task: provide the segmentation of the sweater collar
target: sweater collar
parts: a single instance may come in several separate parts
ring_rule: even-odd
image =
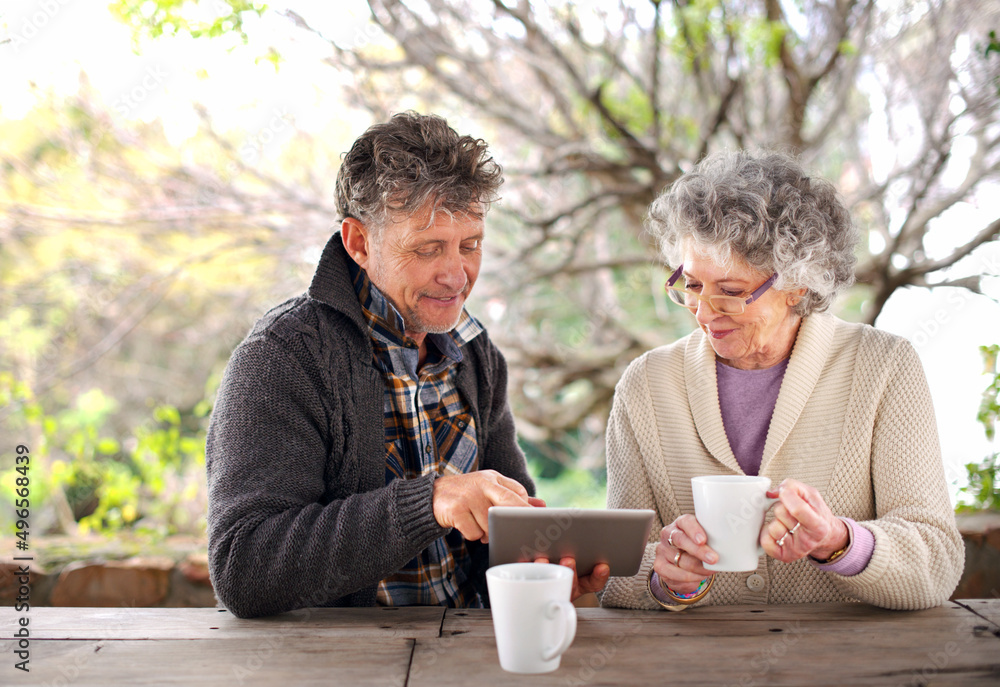
[[[762,475],[770,461],[780,449],[792,431],[826,367],[834,342],[835,319],[827,313],[815,313],[803,319],[796,339],[769,427],[760,469]]]
[[[769,427],[759,473],[764,475],[769,462],[780,449],[794,427],[826,364],[833,340],[834,317],[823,313],[815,313],[803,318],[788,364]],[[729,444],[722,419],[718,391],[715,353],[703,332],[697,330],[687,341],[684,361],[688,399],[696,428],[706,447],[719,461],[738,474],[743,474]]]
[[[352,283],[349,266],[353,261],[344,248],[339,230],[327,242],[307,293],[309,297],[323,303],[344,314],[363,332],[367,332],[367,326],[360,303]]]

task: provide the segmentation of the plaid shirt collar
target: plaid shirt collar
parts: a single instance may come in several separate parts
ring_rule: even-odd
[[[362,307],[363,314],[372,338],[386,345],[417,349],[418,345],[413,339],[405,334],[405,321],[396,308],[372,282],[365,271],[352,261],[348,262],[354,287]],[[428,333],[427,337],[447,361],[454,363],[462,362],[464,356],[460,349],[484,330],[481,324],[463,308],[459,320],[455,327],[445,334]]]

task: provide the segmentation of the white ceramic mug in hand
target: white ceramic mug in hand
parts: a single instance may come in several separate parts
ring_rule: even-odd
[[[777,499],[770,499],[766,495],[772,481],[766,477],[734,475],[695,477],[691,479],[696,518],[707,534],[708,544],[720,557],[716,564],[704,564],[704,568],[715,571],[751,571],[757,568],[759,556],[765,553],[759,545],[759,537],[766,512]]]
[[[542,673],[554,671],[559,667],[562,654],[568,649],[575,637],[577,620],[575,609],[570,601],[573,578],[572,570],[562,565],[535,563],[513,563],[490,567],[486,573],[493,622],[501,668],[514,673]]]

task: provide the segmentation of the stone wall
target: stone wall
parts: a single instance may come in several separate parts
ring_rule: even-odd
[[[211,607],[217,604],[210,582],[204,541],[180,538],[148,547],[152,553],[135,553],[136,546],[102,539],[88,539],[72,541],[64,539],[36,540],[27,554],[35,560],[27,562],[30,576],[30,602],[32,606],[135,607]],[[17,573],[26,562],[14,561],[12,555],[0,558],[0,605],[13,606],[21,588]],[[0,550],[9,551],[15,547],[11,545]]]

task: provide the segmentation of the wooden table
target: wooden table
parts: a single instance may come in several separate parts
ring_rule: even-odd
[[[774,685],[1000,685],[1000,599],[955,601],[926,611],[893,612],[857,604],[709,607],[678,613],[579,608],[578,634],[558,671],[546,675],[524,676],[506,673],[499,667],[489,611],[446,610],[441,608],[367,609],[309,609],[270,618],[243,621],[220,609],[33,608],[25,614],[0,608],[0,685],[64,685],[106,687],[125,685],[381,685],[445,687],[451,685]],[[30,674],[15,669],[18,619],[29,617]]]

